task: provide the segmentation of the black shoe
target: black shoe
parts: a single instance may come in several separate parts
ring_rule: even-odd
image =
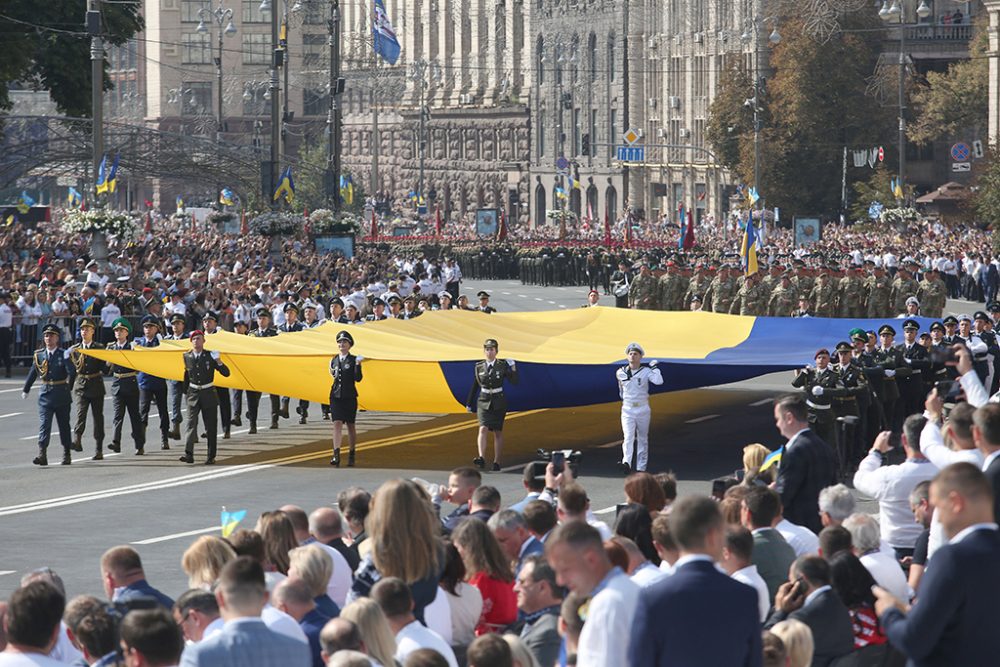
[[[72,465],[72,460],[70,452],[71,450],[66,449],[64,453],[63,457],[61,461],[61,465]]]
[[[273,429],[278,429],[278,421],[276,418],[272,420],[270,427],[270,429],[275,430]]]
[[[234,415],[231,421],[232,426],[240,426],[242,425],[242,421],[240,417],[238,415]]]
[[[306,424],[307,422],[306,416],[302,415],[299,419],[299,424],[302,425]]]
[[[205,462],[205,465],[213,465],[216,463],[216,459],[214,457],[210,457],[212,458],[208,458]]]
[[[104,459],[103,454],[101,449],[98,449],[92,458],[93,461],[99,461]]]
[[[179,427],[179,423],[174,423],[169,433],[169,438],[177,440],[181,439],[181,436]]]
[[[473,460],[473,464],[479,469],[485,469],[485,459],[482,457],[475,457]]]
[[[180,457],[179,456],[179,461],[184,463],[193,464],[194,460],[192,456],[189,456],[186,454]]]
[[[302,408],[300,407],[296,407],[295,410],[296,414],[302,415]]]
[[[46,466],[48,465],[46,453],[42,452],[33,459],[33,464],[40,466]]]
[[[619,463],[619,468],[623,475],[628,475],[631,471],[631,467],[629,463],[623,461]]]
[[[326,412],[324,412],[322,417],[324,421],[329,421],[330,419],[330,413]]]
[[[350,467],[355,467],[355,452],[351,451],[353,452],[349,452],[347,466]]]
[[[120,444],[118,443],[112,442],[108,447],[109,450],[116,453],[120,453],[121,449],[120,448]]]
[[[287,419],[289,418],[289,412],[287,408],[288,407],[285,407],[281,409],[279,413],[282,418]]]
[[[330,461],[330,465],[334,466],[339,468],[341,460],[339,450],[335,450],[332,457]]]
[[[251,423],[248,430],[248,434],[256,434],[257,432],[257,428],[255,423]]]
[[[230,439],[231,437],[231,433],[229,428],[226,428],[224,432],[222,437],[224,438],[222,439]]]
[[[166,437],[165,436],[162,440],[161,445],[161,450],[169,450],[170,446]]]
[[[498,462],[494,462],[492,465],[492,472],[500,472],[501,470],[500,464]]]
[[[76,437],[73,441],[72,446],[72,450],[75,451],[82,452],[83,450],[81,439],[80,437]]]
[[[204,433],[202,433],[200,437],[205,438],[207,439],[208,433],[206,432]]]
[[[143,447],[141,447],[136,450],[135,455],[137,456],[141,456],[145,455],[145,452]]]

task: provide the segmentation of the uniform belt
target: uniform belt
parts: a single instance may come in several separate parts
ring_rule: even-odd
[[[113,374],[115,378],[127,378],[136,377],[138,373],[136,372],[129,372],[125,373],[115,373]]]
[[[498,394],[503,392],[503,388],[495,388],[491,389],[487,388],[481,388],[479,393],[486,394]]]
[[[208,383],[200,385],[194,384],[188,384],[189,389],[201,390],[210,388],[214,387],[214,383]]]
[[[827,410],[831,408],[831,405],[827,404],[825,405],[821,404],[817,404],[809,400],[806,401],[808,406],[814,409],[821,410]]]
[[[100,372],[95,372],[97,373],[83,374],[78,374],[78,377],[85,379],[91,379],[96,378],[101,376],[103,374]]]
[[[848,396],[850,397],[833,397],[833,400],[837,401],[844,402],[854,401],[856,397],[852,396]]]
[[[48,386],[65,385],[70,381],[67,379],[62,380],[52,381],[43,381],[44,384]]]
[[[639,407],[647,407],[649,402],[639,401],[623,401],[623,406],[626,407],[636,408]]]
[[[975,355],[974,358],[975,361],[984,361],[988,359],[988,354],[982,354],[980,355]]]

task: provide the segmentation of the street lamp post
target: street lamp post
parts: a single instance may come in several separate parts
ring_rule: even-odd
[[[334,212],[339,211],[341,207],[341,198],[339,190],[339,178],[341,171],[341,153],[342,111],[339,98],[344,88],[344,82],[341,76],[341,62],[340,7],[339,0],[331,0],[330,5],[331,14],[328,24],[328,41],[330,56],[329,92],[330,96],[327,121],[328,139],[326,185],[326,195]],[[373,169],[377,171],[377,160],[373,165]]]
[[[426,92],[432,80],[437,81],[441,79],[441,67],[436,61],[428,61],[424,59],[420,59],[411,63],[411,78],[419,87],[420,94],[419,101],[418,149],[419,169],[417,199],[418,210],[421,201],[424,197],[424,186],[426,143],[426,121],[429,114],[426,104]]]
[[[753,187],[755,192],[759,192],[761,135],[762,121],[760,116],[761,108],[761,99],[763,92],[763,80],[761,64],[761,36],[766,19],[752,19],[753,34],[746,28],[740,38],[745,42],[754,39],[754,70],[753,97],[746,102],[752,105],[754,133],[754,148]],[[775,24],[768,38],[768,42],[773,45],[780,43],[781,37]]]
[[[905,29],[917,25],[904,23],[905,13],[901,4],[901,0],[892,0],[891,4],[885,0],[879,12],[880,19],[888,23],[895,23],[898,27],[899,35],[898,108],[898,169],[897,180],[899,188],[905,198],[905,159],[906,126],[905,69],[906,63],[905,40]],[[914,13],[920,18],[925,18],[931,14],[931,10],[925,0],[921,0]]]
[[[285,65],[284,60],[284,52],[279,43],[279,29],[277,12],[273,11],[271,0],[262,0],[259,6],[261,12],[270,11],[271,40],[273,52],[269,80],[268,90],[270,94],[270,148],[268,161],[262,161],[261,166],[262,193],[264,198],[272,208],[277,208],[278,202],[274,200],[273,194],[277,186],[279,159],[280,135],[280,113],[281,105],[279,97],[279,79],[278,70]]]
[[[224,125],[223,106],[223,41],[225,36],[232,36],[236,34],[237,30],[232,20],[234,13],[232,9],[223,7],[221,0],[219,6],[214,10],[204,8],[197,10],[200,21],[197,28],[198,34],[207,34],[209,31],[205,20],[214,21],[218,26],[218,55],[215,60],[218,88],[217,113],[217,124],[216,141],[221,144]]]

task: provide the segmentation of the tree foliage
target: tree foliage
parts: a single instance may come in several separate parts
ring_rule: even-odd
[[[728,68],[721,77],[712,106],[712,112],[706,124],[706,138],[713,147],[720,161],[732,170],[739,164],[741,139],[753,133],[752,109],[745,106],[746,100],[752,97],[753,77],[741,59]]]
[[[891,182],[895,177],[895,173],[890,173],[885,164],[881,162],[868,179],[856,181],[852,187],[855,195],[849,208],[850,219],[856,221],[869,221],[869,207],[874,202],[881,203],[884,207],[889,208],[896,205],[896,199],[891,187]]]
[[[984,12],[975,25],[975,31],[969,46],[971,59],[953,62],[945,73],[929,72],[926,77],[926,85],[915,88],[912,98],[918,113],[914,123],[910,125],[908,135],[910,140],[922,146],[939,139],[948,139],[969,128],[979,129],[987,122],[988,114],[989,74],[987,16]]]
[[[0,4],[0,31],[4,36],[3,55],[0,59],[0,77],[5,82],[20,82],[29,87],[48,90],[59,111],[70,117],[91,117],[91,82],[90,39],[86,32],[85,19],[87,3],[81,0],[6,0]],[[132,3],[99,3],[105,44],[122,45],[144,27],[140,2]],[[11,102],[6,85],[0,88],[0,109],[10,109]],[[111,83],[105,78],[105,89],[111,89]]]
[[[327,146],[325,142],[315,142],[306,140],[301,146],[295,180],[296,184],[295,208],[313,210],[320,208],[330,208],[332,203],[326,193],[325,172],[327,165]],[[360,212],[363,207],[365,196],[364,185],[353,178],[353,204],[349,206],[342,203],[341,210]],[[339,194],[340,178],[338,174],[335,187]],[[348,175],[346,169],[343,174]]]
[[[977,219],[990,225],[994,232],[994,240],[1000,238],[1000,156],[993,150],[989,150],[982,160],[976,165],[975,185],[970,203]]]

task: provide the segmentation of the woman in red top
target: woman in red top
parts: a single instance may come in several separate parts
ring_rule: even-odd
[[[849,610],[854,634],[854,644],[856,649],[871,645],[880,645],[887,643],[887,638],[879,624],[874,607],[875,598],[871,591],[876,582],[859,558],[849,551],[841,551],[830,558],[831,579],[832,587]]]
[[[512,571],[495,537],[483,521],[470,517],[458,525],[452,535],[452,539],[466,567],[468,583],[478,588],[483,598],[482,614],[474,632],[478,636],[491,632],[502,632],[505,627],[515,622],[517,618],[517,602],[513,587],[514,579]]]

